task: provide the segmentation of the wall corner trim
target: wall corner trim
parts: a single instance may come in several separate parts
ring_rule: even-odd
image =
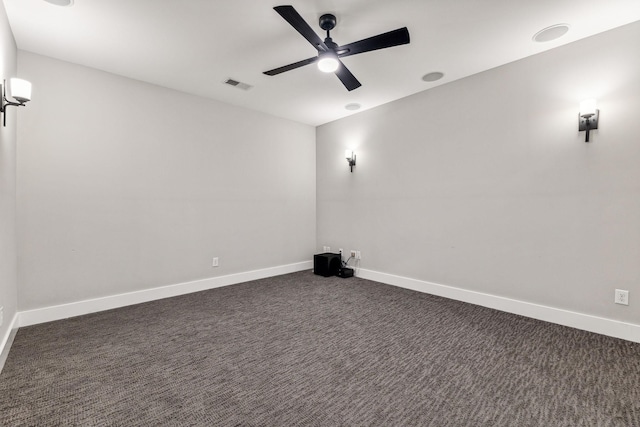
[[[18,321],[19,317],[17,312],[13,317],[4,336],[1,338],[0,345],[0,371],[1,373],[3,368],[6,360],[8,356],[9,351],[18,328]]]
[[[448,298],[544,321],[635,342],[640,343],[640,325],[595,316],[537,304],[464,289],[365,269],[358,269],[356,275],[361,278],[416,291]]]
[[[47,307],[18,312],[17,327],[22,327],[59,320],[91,313],[123,307],[215,288],[286,274],[311,269],[313,261],[305,261],[296,263],[204,279],[121,294]]]

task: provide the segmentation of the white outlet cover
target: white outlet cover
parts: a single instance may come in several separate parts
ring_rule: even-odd
[[[615,293],[614,302],[617,304],[628,305],[629,303],[629,292],[626,290],[615,289]]]

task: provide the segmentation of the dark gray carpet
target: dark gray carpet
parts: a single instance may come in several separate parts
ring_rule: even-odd
[[[640,426],[640,345],[360,279],[323,278],[308,272],[302,272],[20,329],[0,378],[0,426],[404,426]]]

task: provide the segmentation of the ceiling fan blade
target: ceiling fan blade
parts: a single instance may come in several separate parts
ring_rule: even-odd
[[[292,6],[284,5],[286,6],[277,6],[273,9],[278,13],[308,41],[319,51],[327,51],[328,49],[324,42],[313,30]]]
[[[312,63],[317,62],[318,58],[317,56],[310,58],[287,65],[271,70],[262,73],[270,76],[274,76],[278,74],[298,68]]]
[[[361,84],[356,78],[346,67],[340,60],[340,67],[334,72],[347,89],[349,92],[361,86]]]
[[[407,27],[402,28],[348,44],[343,46],[339,46],[336,50],[339,57],[344,57],[352,55],[371,51],[405,44],[409,44],[410,40],[409,33]]]

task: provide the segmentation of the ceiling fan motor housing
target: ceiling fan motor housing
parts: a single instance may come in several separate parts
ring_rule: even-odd
[[[337,21],[335,15],[331,14],[323,14],[319,19],[319,23],[320,27],[324,30],[329,31],[335,28]]]

